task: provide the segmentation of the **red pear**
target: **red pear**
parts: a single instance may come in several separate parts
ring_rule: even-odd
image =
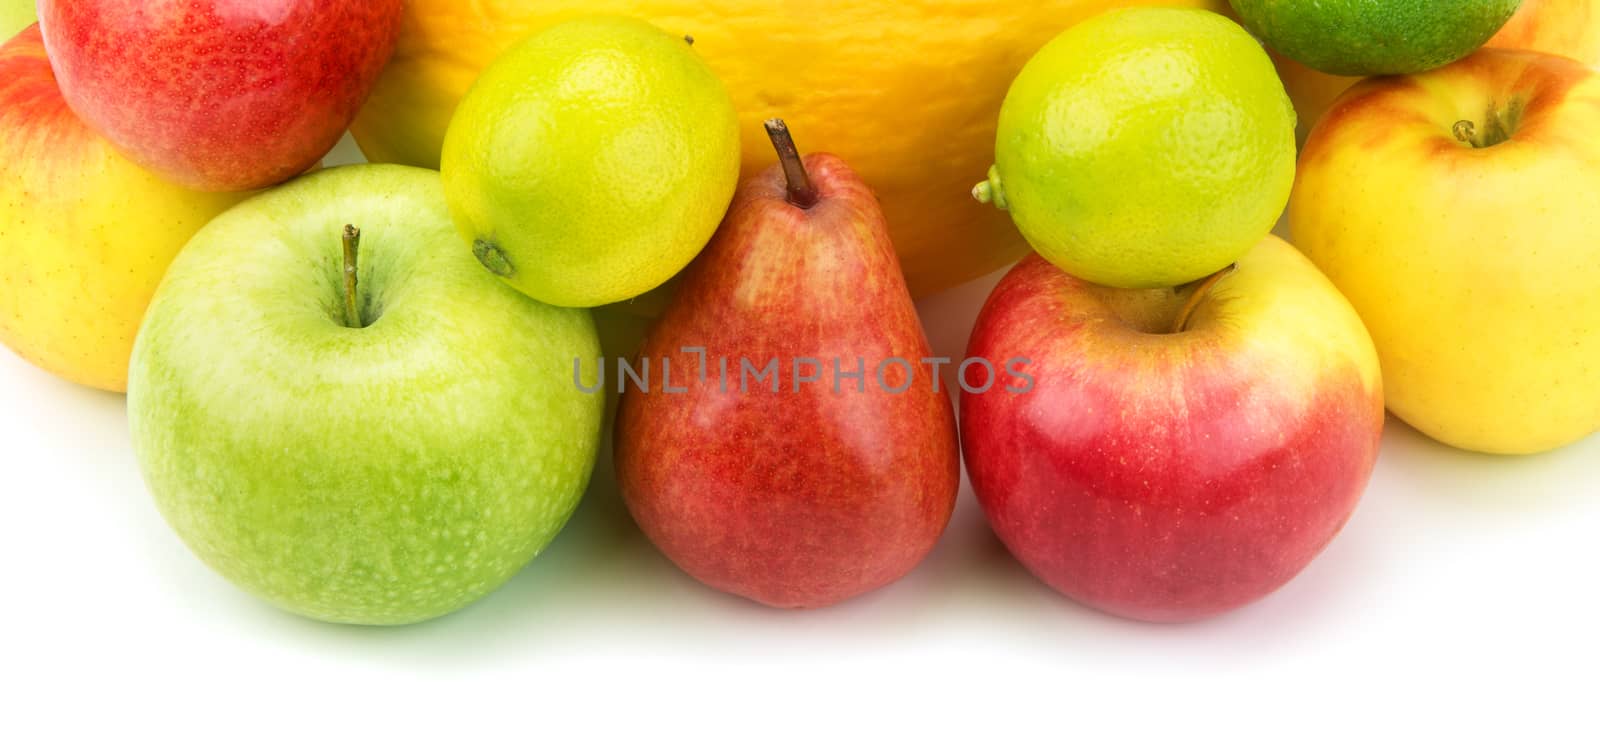
[[[838,157],[822,153],[800,158],[781,120],[767,124],[781,163],[743,183],[718,234],[686,272],[674,301],[647,337],[636,360],[618,369],[623,392],[616,425],[616,465],[624,499],[643,532],[680,568],[709,586],[776,607],[824,607],[889,584],[906,574],[929,553],[949,521],[959,484],[959,450],[952,411],[872,191]]]

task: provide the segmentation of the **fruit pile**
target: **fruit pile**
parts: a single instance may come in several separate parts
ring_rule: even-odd
[[[1216,2],[971,2],[946,11],[876,0],[727,8],[729,4],[299,0],[284,2],[41,0],[36,5],[1,1],[0,124],[0,341],[49,373],[126,396],[135,451],[157,507],[193,553],[236,585],[284,609],[324,621],[404,625],[453,612],[497,589],[556,537],[582,497],[608,432],[623,499],[643,534],[681,569],[710,587],[781,608],[825,607],[897,581],[931,552],[952,517],[964,462],[988,524],[1023,565],[1060,593],[1113,614],[1149,621],[1194,621],[1252,603],[1291,580],[1333,539],[1356,507],[1377,459],[1386,410],[1445,444],[1498,455],[1543,453],[1600,431],[1600,73],[1600,7],[1583,0]],[[1014,263],[979,313],[965,358],[933,357],[912,297]],[[321,170],[320,161],[347,129],[374,163]],[[1327,103],[1305,93],[1347,86],[1323,75],[1373,75]],[[1270,233],[1287,210],[1292,245]]]

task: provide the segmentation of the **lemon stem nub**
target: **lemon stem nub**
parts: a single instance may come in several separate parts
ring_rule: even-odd
[[[1193,314],[1209,295],[1217,283],[1232,273],[1237,269],[1237,264],[1232,264],[1202,280],[1186,301],[1175,318],[1170,333],[1175,334],[1181,333],[1187,330]]]
[[[786,179],[787,199],[790,204],[803,209],[809,209],[819,201],[819,195],[808,175],[791,134],[782,119],[774,118],[765,122],[765,128],[776,151]]]
[[[971,191],[972,197],[980,203],[991,205],[1001,210],[1008,210],[1009,206],[1004,190],[1001,184],[997,166],[992,166],[988,173],[988,179],[975,185]]]
[[[344,314],[345,326],[355,329],[363,328],[363,323],[360,315],[357,297],[358,276],[357,271],[361,230],[353,225],[348,224],[343,227],[342,237],[343,257]]]
[[[474,255],[483,266],[498,277],[510,277],[516,270],[503,251],[492,241],[480,238],[474,241],[473,248]]]

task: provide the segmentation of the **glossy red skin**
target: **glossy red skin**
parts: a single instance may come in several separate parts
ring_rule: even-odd
[[[807,211],[788,204],[777,167],[743,183],[719,233],[686,272],[676,298],[643,343],[641,358],[670,358],[673,386],[687,386],[686,394],[667,394],[657,366],[647,394],[625,386],[615,430],[616,466],[624,498],[640,528],[661,551],[691,576],[714,588],[776,607],[809,608],[829,605],[894,582],[927,556],[948,523],[959,485],[959,451],[951,402],[923,359],[930,351],[873,194],[837,157],[819,154],[804,159],[822,199]],[[915,366],[910,390],[896,396],[879,390],[873,368],[885,357],[907,357]],[[773,356],[780,360],[780,393],[765,386],[738,392],[740,357],[760,366]],[[794,356],[824,358],[823,380],[791,394]],[[856,357],[864,358],[868,374],[865,394],[849,379],[834,394],[832,358],[853,372]],[[709,370],[703,383],[698,376],[699,355],[679,351],[684,347],[706,347]],[[718,357],[730,358],[729,394],[719,389]],[[886,376],[892,386],[904,385],[905,373],[896,366]]]
[[[1304,384],[1284,383],[1232,350],[1249,339],[1199,332],[1165,336],[1140,333],[1119,321],[1080,282],[1033,254],[1001,280],[980,314],[967,353],[996,362],[1027,356],[1036,385],[1030,393],[962,393],[961,434],[968,474],[992,529],[1025,567],[1056,590],[1079,602],[1119,616],[1154,622],[1184,622],[1210,617],[1259,600],[1292,579],[1330,542],[1353,512],[1375,464],[1383,421],[1381,393],[1369,392],[1354,366],[1325,368],[1306,414],[1277,413],[1277,429],[1251,423],[1240,408],[1291,408],[1281,399]],[[982,372],[968,371],[968,385],[982,385]]]
[[[401,20],[401,0],[39,0],[38,11],[49,56],[67,102],[80,117],[135,162],[181,185],[208,191],[250,190],[282,182],[313,167],[337,142],[365,100],[394,47]]]

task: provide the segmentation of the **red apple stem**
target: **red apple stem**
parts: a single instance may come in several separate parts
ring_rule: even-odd
[[[1238,269],[1236,264],[1231,264],[1206,278],[1201,281],[1191,294],[1182,307],[1175,318],[1170,333],[1177,334],[1186,331],[1193,314],[1209,295],[1217,283]]]
[[[345,325],[350,328],[357,329],[364,328],[357,302],[357,287],[358,283],[357,266],[361,230],[353,225],[347,224],[342,231]]]
[[[766,121],[764,125],[770,139],[777,153],[786,178],[787,192],[787,199],[790,204],[803,209],[809,209],[819,201],[820,197],[805,168],[801,157],[785,122],[777,117]]]

